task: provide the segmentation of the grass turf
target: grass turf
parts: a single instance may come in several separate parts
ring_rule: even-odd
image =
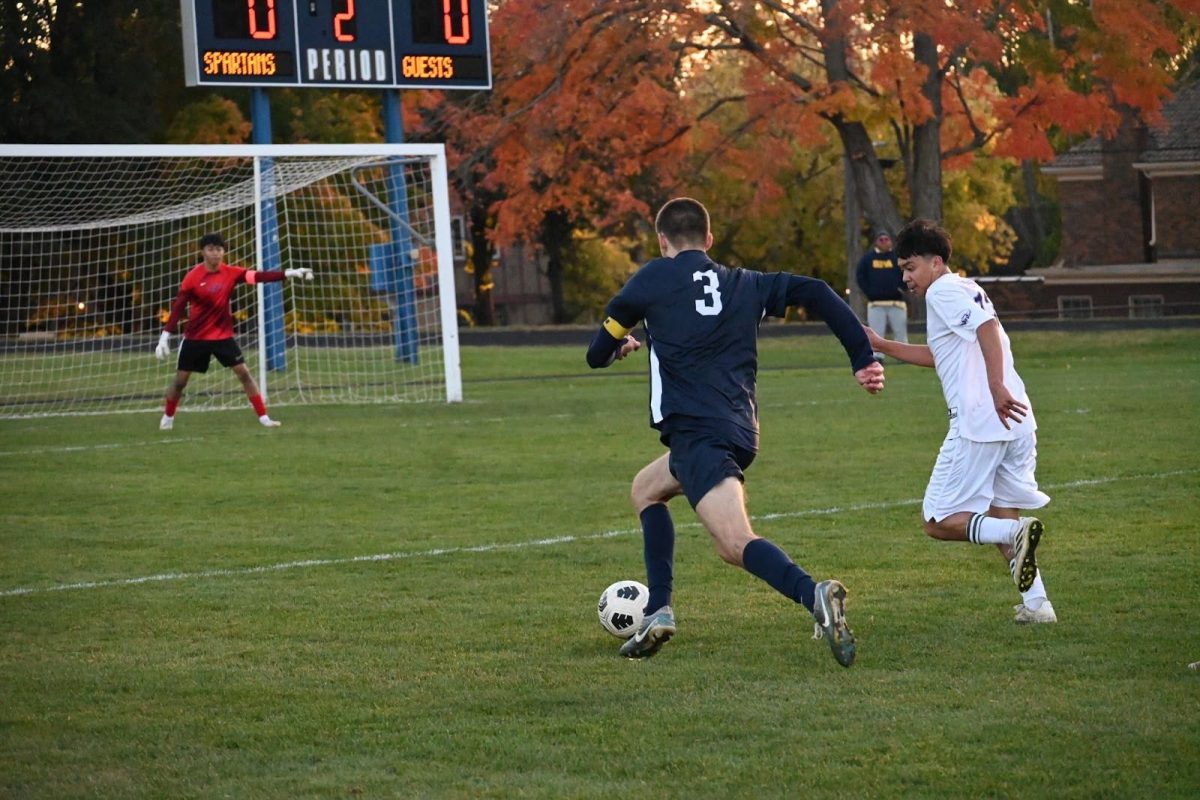
[[[850,588],[848,618],[860,641],[856,667],[839,669],[801,611],[749,576],[720,563],[686,503],[677,499],[676,608],[680,633],[654,660],[627,663],[595,619],[595,599],[612,580],[642,577],[640,537],[626,499],[632,473],[662,450],[646,424],[644,363],[639,355],[605,372],[588,372],[580,348],[465,349],[462,405],[275,407],[283,429],[260,429],[250,412],[180,413],[174,432],[159,433],[156,414],[0,420],[0,795],[18,797],[610,797],[954,796],[1185,797],[1200,787],[1200,674],[1185,667],[1200,658],[1196,500],[1200,483],[1200,337],[1192,330],[1080,334],[1018,333],[1011,338],[1039,418],[1039,479],[1052,498],[1040,562],[1060,620],[1056,626],[1015,627],[1009,606],[1020,600],[995,549],[933,542],[919,532],[919,500],[944,429],[944,405],[933,371],[889,364],[887,392],[871,398],[857,388],[832,337],[764,340],[760,381],[764,448],[746,483],[757,532],[774,540],[818,578],[839,577]]]

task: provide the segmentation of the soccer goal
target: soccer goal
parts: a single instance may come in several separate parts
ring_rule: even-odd
[[[217,232],[227,240],[227,263],[258,269],[312,268],[315,280],[242,286],[234,298],[237,340],[271,405],[462,400],[445,151],[442,145],[131,146],[27,146],[0,146],[0,417],[158,410],[175,362],[155,360],[153,349],[184,274],[201,260],[197,242],[204,233]],[[206,375],[193,376],[181,411],[246,406],[237,377],[215,363]]]

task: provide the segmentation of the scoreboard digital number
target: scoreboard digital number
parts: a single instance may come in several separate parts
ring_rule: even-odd
[[[188,86],[218,86],[491,89],[491,69],[485,0],[181,0],[186,81]]]

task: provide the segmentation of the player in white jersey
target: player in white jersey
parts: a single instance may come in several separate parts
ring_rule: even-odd
[[[886,340],[868,327],[873,350],[913,364],[934,368],[942,385],[949,416],[949,430],[939,453],[923,500],[923,530],[934,539],[996,545],[1008,560],[1010,572],[1022,596],[1022,603],[1014,607],[1017,623],[1051,623],[1057,620],[1037,567],[1035,552],[1044,528],[1036,517],[1021,517],[1020,511],[1044,507],[1051,499],[1038,489],[1036,478],[1036,423],[1025,386],[1015,369],[1009,339],[998,320],[988,296],[975,282],[960,277],[948,268],[952,248],[949,235],[932,221],[919,219],[906,226],[897,237],[897,253],[905,284],[912,293],[927,298],[927,346]]]

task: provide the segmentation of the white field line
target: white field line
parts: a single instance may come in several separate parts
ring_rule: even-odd
[[[0,457],[9,456],[17,456],[52,453],[69,453],[100,450],[150,446],[188,442],[203,441],[203,437],[192,437],[190,438],[174,438],[149,441],[83,445],[39,448],[35,449],[0,451]]]
[[[55,592],[127,586],[192,579],[245,576],[302,568],[400,560],[461,554],[499,552],[625,536],[641,532],[639,527],[581,535],[568,535],[518,542],[397,552],[338,558],[301,560],[252,567],[165,573],[132,578],[82,582],[42,587],[22,587],[0,590],[0,597],[22,596]],[[763,521],[797,517],[830,515],[867,510],[878,510],[920,504],[922,499],[903,499],[843,506],[775,513],[752,516],[752,520]],[[1086,479],[1047,485],[1048,489],[1066,489],[1101,485],[1124,481],[1153,480],[1198,473],[1200,469],[1187,469],[1155,473]],[[677,528],[699,528],[699,522],[679,524]]]

